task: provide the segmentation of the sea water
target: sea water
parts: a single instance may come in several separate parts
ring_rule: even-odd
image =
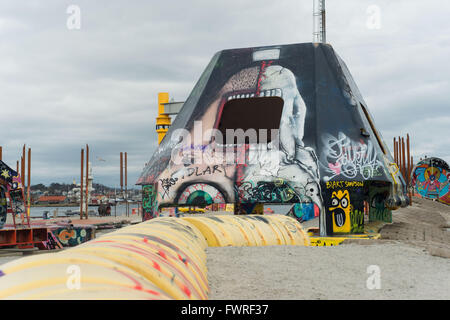
[[[67,211],[77,212],[77,214],[69,216],[73,217],[79,217],[79,212],[80,208],[79,206],[59,207],[51,206],[53,207],[30,207],[30,217],[35,218],[43,218],[45,212],[48,212],[47,215],[49,218],[53,218],[55,210],[57,210],[57,217],[65,217]],[[111,216],[126,216],[126,204],[118,204],[115,206],[111,206]],[[89,215],[95,216],[99,216],[98,210],[99,206],[88,206],[88,211]],[[134,208],[138,211],[139,204],[135,203],[130,203],[128,207],[129,207],[129,214],[132,215],[132,209]]]

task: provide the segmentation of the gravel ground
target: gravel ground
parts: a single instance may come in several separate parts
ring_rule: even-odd
[[[399,243],[390,243],[382,244],[378,241],[376,245],[362,245],[352,244],[335,247],[307,247],[291,246],[207,248],[207,257],[208,277],[211,290],[209,298],[213,300],[231,299],[235,300],[252,299],[270,300],[309,299],[450,299],[450,260],[429,255],[425,250]],[[368,289],[367,284],[368,278],[374,276],[373,271],[367,270],[370,265],[378,265],[380,272],[380,289]]]
[[[413,205],[393,211],[393,223],[382,227],[381,238],[385,240],[356,241],[336,247],[299,247],[291,246],[207,248],[207,263],[209,283],[211,288],[210,299],[266,299],[270,300],[289,299],[450,299],[450,241],[450,206],[430,200],[414,198]],[[367,289],[367,280],[374,273],[368,273],[367,268],[371,265],[379,266],[381,289]],[[318,225],[318,218],[303,223],[304,229]]]

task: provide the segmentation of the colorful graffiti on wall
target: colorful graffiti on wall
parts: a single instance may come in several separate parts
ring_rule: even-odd
[[[412,183],[418,193],[423,197],[431,199],[436,199],[446,204],[450,204],[450,169],[448,164],[444,160],[437,158],[426,158],[418,163],[413,170],[412,175]]]
[[[288,213],[287,215],[292,217],[296,219],[300,222],[311,220],[318,217],[320,211],[318,207],[313,203],[295,203],[294,205]]]
[[[326,199],[327,205],[327,228],[328,234],[362,233],[364,232],[364,199],[366,199],[366,191],[364,187],[364,182],[360,181],[330,181],[326,183],[327,193],[330,197]]]
[[[61,227],[51,230],[59,242],[65,247],[72,247],[90,240],[95,237],[95,231],[94,227],[88,227],[85,226],[81,227]]]
[[[344,178],[352,179],[358,177],[358,176],[365,180],[375,177],[383,176],[383,163],[377,159],[377,153],[373,145],[372,141],[353,141],[348,137],[344,133],[340,132],[337,137],[327,134],[324,135],[323,140],[325,148],[324,149],[324,154],[326,155],[327,163],[324,171],[328,174],[324,176],[324,180],[327,181],[337,176]]]
[[[157,216],[158,216],[158,210],[156,200],[156,191],[153,185],[145,185],[142,189],[142,197],[143,217],[143,221],[148,220]]]
[[[392,223],[392,210],[388,209],[385,203],[386,199],[390,196],[386,185],[383,183],[372,182],[368,189],[369,195],[369,221],[382,221]]]
[[[394,160],[374,133],[373,122],[360,106],[365,104],[346,66],[329,45],[307,43],[290,45],[226,50],[218,52],[212,59],[158,148],[144,169],[136,184],[143,185],[144,219],[160,215],[158,208],[189,205],[206,206],[215,203],[235,203],[237,211],[252,212],[259,204],[284,203],[294,204],[290,214],[302,222],[319,216],[321,235],[346,232],[360,233],[364,224],[364,203],[370,195],[365,191],[366,182],[380,181],[386,184],[382,196],[390,196],[390,187],[394,182],[384,166]],[[328,183],[347,183],[344,181],[362,183],[364,187],[351,185],[341,188],[327,187]],[[231,129],[233,140],[227,140]]]
[[[0,186],[0,228],[2,228],[6,222],[7,216],[7,203],[6,192],[5,188],[1,185]]]

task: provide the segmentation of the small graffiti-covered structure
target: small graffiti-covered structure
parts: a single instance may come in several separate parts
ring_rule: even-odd
[[[235,213],[253,213],[261,204],[284,203],[295,204],[291,214],[300,220],[306,214],[319,217],[320,235],[363,233],[365,206],[370,219],[391,221],[391,210],[409,204],[405,184],[380,133],[377,129],[365,103],[345,64],[329,44],[317,43],[284,45],[224,50],[216,53],[198,81],[166,135],[146,166],[137,182],[143,189],[144,220],[157,216],[161,207],[194,205],[199,206],[215,203],[235,203]]]
[[[417,163],[412,172],[411,182],[416,191],[424,198],[435,199],[447,204],[450,204],[450,169],[448,164],[444,160],[434,157],[426,158]]]

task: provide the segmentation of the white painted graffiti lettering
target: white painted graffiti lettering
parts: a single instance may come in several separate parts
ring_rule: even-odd
[[[325,181],[328,181],[337,176],[348,178],[354,178],[360,175],[366,180],[371,178],[374,176],[379,176],[382,171],[382,162],[377,159],[377,154],[371,141],[370,140],[366,143],[353,141],[343,133],[339,133],[337,138],[328,134],[323,137],[324,147],[324,153],[326,157],[326,164],[323,166],[328,175],[324,177]]]

